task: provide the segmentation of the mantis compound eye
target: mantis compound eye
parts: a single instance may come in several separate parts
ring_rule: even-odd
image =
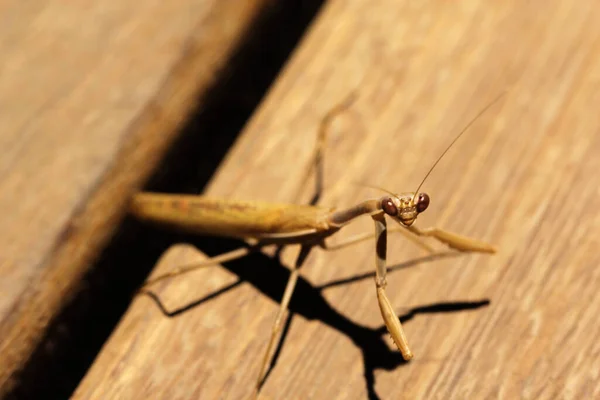
[[[429,196],[425,193],[419,193],[417,199],[415,206],[416,205],[417,212],[421,213],[427,209],[429,205],[430,201],[430,200]]]
[[[386,198],[382,200],[381,206],[384,212],[389,215],[392,216],[397,216],[398,214],[398,209],[396,205],[394,203],[391,198]]]

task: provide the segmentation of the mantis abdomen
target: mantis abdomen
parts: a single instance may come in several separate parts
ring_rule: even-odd
[[[321,232],[329,230],[327,219],[330,209],[320,207],[252,201],[246,201],[191,195],[150,193],[146,192],[137,194],[133,197],[130,209],[132,214],[138,219],[187,232],[238,238],[255,238],[268,237],[279,234],[289,234],[308,231]]]

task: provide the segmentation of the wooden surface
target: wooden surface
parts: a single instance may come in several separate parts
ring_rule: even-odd
[[[0,228],[0,394],[10,388],[10,379],[26,360],[50,321],[66,302],[87,268],[120,220],[127,197],[145,182],[203,93],[210,87],[249,26],[268,1],[208,1],[191,0],[182,2],[119,2],[35,3],[1,0],[0,47],[0,124],[1,128],[0,207],[3,211]]]
[[[372,277],[358,278],[373,271],[374,248],[370,242],[331,254],[316,250],[308,258],[292,305],[293,317],[275,366],[261,391],[265,398],[289,399],[432,398],[456,399],[491,398],[592,398],[600,396],[599,315],[600,161],[600,9],[595,1],[480,2],[331,0],[212,181],[207,193],[249,199],[302,202],[310,198],[309,187],[296,197],[304,170],[308,166],[319,120],[330,107],[358,87],[359,99],[333,126],[326,159],[326,194],[321,204],[343,207],[380,193],[351,183],[364,182],[396,191],[413,191],[428,169],[458,131],[487,103],[507,89],[507,95],[481,118],[442,161],[423,188],[432,198],[431,208],[416,221],[421,228],[434,225],[496,244],[500,250],[495,256],[464,256],[442,259],[392,272],[387,291],[404,324],[415,358],[405,365],[383,330]],[[158,285],[155,289],[170,311],[204,300],[173,318],[166,318],[148,297],[137,297],[78,389],[74,398],[247,398],[254,383],[285,281],[286,269],[265,255],[222,267],[215,267]],[[202,256],[184,244],[169,251],[156,268],[156,274]],[[399,236],[389,242],[390,264],[419,258],[423,254]],[[367,217],[340,232],[340,238],[374,227]],[[283,252],[282,264],[289,267],[298,249],[290,248]]]

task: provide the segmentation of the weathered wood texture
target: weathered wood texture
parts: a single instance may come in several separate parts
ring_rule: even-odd
[[[435,225],[496,244],[500,250],[495,256],[460,256],[393,272],[387,290],[400,315],[416,358],[405,365],[384,332],[371,277],[333,286],[330,282],[374,271],[374,248],[369,242],[331,254],[316,250],[309,257],[292,306],[293,319],[276,364],[261,392],[265,397],[282,399],[325,398],[380,398],[467,399],[494,398],[597,398],[600,394],[599,294],[600,182],[600,9],[595,1],[566,2],[560,1],[460,1],[331,0],[206,191],[212,195],[276,201],[307,201],[309,187],[297,198],[302,174],[308,166],[319,120],[326,111],[356,87],[360,96],[350,110],[336,121],[329,139],[325,176],[328,189],[321,204],[342,207],[378,193],[351,183],[365,182],[397,191],[413,190],[434,160],[466,122],[499,93],[508,89],[506,97],[483,116],[440,164],[423,188],[432,198],[431,208],[416,221],[420,227]],[[155,287],[169,309],[180,308],[243,279],[241,283],[172,318],[165,317],[148,297],[137,297],[77,391],[74,398],[245,398],[251,393],[285,281],[285,269],[263,256],[248,262],[210,268]],[[154,273],[160,273],[200,256],[186,247],[170,250]],[[422,253],[398,236],[389,241],[391,263],[413,259]],[[368,217],[340,232],[340,237],[374,227]],[[283,264],[289,267],[298,249],[284,251]]]
[[[123,206],[130,193],[139,188],[156,166],[199,98],[211,85],[255,18],[269,1],[208,1],[190,0],[174,2],[43,2],[1,1],[0,22],[0,116],[2,156],[0,162],[0,208],[3,212],[0,222],[0,380],[1,393],[10,387],[8,380],[27,358],[49,321],[61,307],[123,214]]]

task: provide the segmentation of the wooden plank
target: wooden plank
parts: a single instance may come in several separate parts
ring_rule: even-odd
[[[217,78],[258,14],[270,1],[208,1],[191,0],[180,2],[123,2],[31,3],[18,1],[1,1],[0,50],[3,59],[0,69],[0,146],[3,150],[0,168],[0,209],[4,210],[0,223],[0,339],[0,394],[10,389],[15,371],[21,368],[52,318],[62,307],[122,216],[126,198],[145,182],[179,131],[179,127]]]
[[[320,117],[351,90],[359,87],[359,99],[334,125],[327,152],[325,177],[328,188],[321,204],[344,207],[377,193],[351,183],[364,182],[397,191],[412,191],[456,133],[488,102],[507,89],[509,94],[481,118],[440,164],[422,188],[432,197],[431,208],[416,221],[421,228],[433,225],[496,244],[500,250],[495,256],[460,256],[395,271],[389,278],[388,292],[404,323],[415,358],[405,364],[383,331],[372,279],[357,279],[373,270],[373,245],[369,242],[335,253],[316,251],[310,255],[291,306],[293,317],[275,366],[261,391],[265,398],[598,398],[599,283],[600,181],[600,121],[597,110],[600,99],[600,10],[592,0],[571,4],[559,1],[505,2],[399,2],[391,0],[331,0],[213,180],[206,193],[239,198],[278,201],[306,201],[309,189],[296,196],[312,150]],[[156,285],[155,290],[170,310],[200,303],[172,318],[165,317],[148,297],[137,297],[74,395],[75,398],[245,398],[251,393],[286,279],[286,269],[267,256],[257,256],[238,263],[207,269]],[[154,275],[203,257],[187,245],[171,249],[158,265]],[[423,254],[401,238],[392,238],[389,245],[391,263],[415,259]],[[342,230],[340,237],[374,227],[367,218]],[[292,247],[283,252],[282,265],[289,267],[298,249]]]

